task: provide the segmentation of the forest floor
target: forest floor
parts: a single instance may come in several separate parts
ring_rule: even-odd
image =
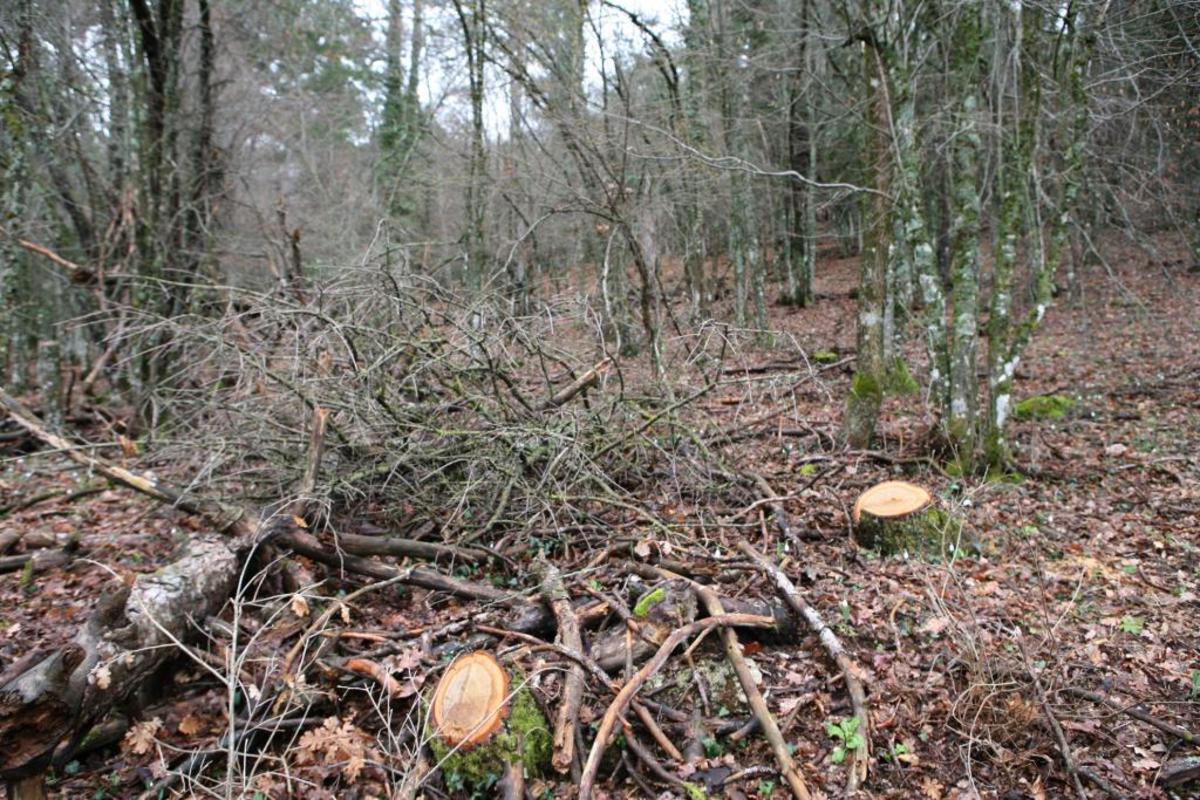
[[[870,772],[858,796],[885,798],[1057,798],[1078,796],[1049,720],[1055,719],[1084,778],[1085,795],[1146,798],[1172,797],[1157,781],[1166,765],[1200,753],[1153,721],[1200,732],[1200,276],[1131,251],[1109,253],[1115,272],[1090,267],[1079,298],[1060,297],[1019,365],[1016,398],[1055,394],[1074,401],[1061,419],[1013,421],[1018,476],[960,477],[928,448],[927,423],[919,396],[888,399],[876,450],[850,451],[833,447],[851,368],[842,362],[799,386],[773,348],[752,349],[736,367],[750,380],[729,397],[714,392],[696,412],[733,430],[782,401],[792,405],[765,430],[728,448],[738,464],[752,464],[785,499],[797,541],[784,542],[767,517],[746,513],[738,524],[698,528],[680,545],[641,531],[643,550],[681,558],[700,549],[720,559],[743,537],[783,564],[808,601],[824,615],[862,671],[872,723]],[[30,650],[61,645],[86,618],[110,576],[154,571],[201,523],[121,489],[105,487],[57,456],[40,453],[4,457],[0,477],[0,531],[22,531],[28,545],[77,540],[79,549],[69,563],[0,575],[0,673]],[[189,751],[212,747],[225,728],[226,687],[206,673],[210,664],[183,662],[123,738],[71,761],[50,783],[56,797],[134,797]],[[827,797],[841,797],[846,772],[828,728],[851,714],[843,685],[813,635],[788,644],[748,641],[744,651],[761,675],[761,687],[811,788]],[[967,547],[946,563],[880,558],[856,548],[848,535],[848,509],[863,488],[900,476],[923,483],[964,517]],[[354,744],[259,777],[256,796],[386,797],[405,769],[403,760],[386,756],[390,735],[376,695],[354,676],[325,675],[327,682],[352,689],[330,694],[334,715],[364,733],[366,767],[347,775]],[[717,733],[704,738],[704,758],[682,766],[659,754],[667,770],[722,797],[786,797],[767,744],[753,734],[735,743]],[[401,595],[369,594],[341,622],[343,652],[368,651],[395,630],[411,634],[475,614],[474,605],[413,588]],[[772,308],[772,324],[806,352],[853,353],[853,260],[822,262],[816,304],[809,309]],[[737,689],[726,699],[715,666],[696,691],[694,679],[671,702],[684,709],[700,704],[706,718],[748,719]],[[322,600],[315,596],[274,618],[262,640],[277,653],[287,652]],[[771,598],[769,583],[752,570],[730,568],[715,576],[725,596]],[[601,785],[609,797],[658,796],[638,770],[605,768]],[[612,574],[587,570],[594,553],[577,547],[561,554],[558,565],[573,581],[612,584]],[[434,669],[416,648],[394,652],[392,666],[418,687]],[[550,696],[560,679],[534,647],[516,655]],[[530,797],[572,797],[571,781],[547,776],[529,783]],[[646,509],[664,519],[693,515],[664,494],[644,497]],[[603,695],[588,695],[580,719],[593,722],[605,710]],[[715,636],[696,651],[695,661],[723,662]],[[396,701],[395,718],[412,717],[414,704],[409,697]],[[1200,797],[1200,783],[1173,789],[1175,797]],[[227,644],[215,637],[211,662],[220,665]],[[426,796],[447,796],[435,781]]]

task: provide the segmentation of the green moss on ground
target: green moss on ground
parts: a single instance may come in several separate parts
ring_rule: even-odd
[[[814,352],[811,357],[812,361],[823,365],[836,363],[839,359],[838,353],[825,350]]]
[[[1064,418],[1068,413],[1074,409],[1076,402],[1073,398],[1056,394],[1054,395],[1035,395],[1018,402],[1015,406],[1013,411],[1014,417],[1020,420],[1056,420]]]

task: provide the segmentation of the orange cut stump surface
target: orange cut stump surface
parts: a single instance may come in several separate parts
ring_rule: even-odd
[[[509,682],[508,674],[491,654],[477,650],[459,657],[446,669],[434,692],[431,710],[432,723],[436,735],[447,745],[469,747],[486,741],[500,726],[507,711]]]
[[[902,481],[888,481],[876,485],[865,491],[856,501],[853,511],[853,522],[858,525],[863,511],[877,518],[893,518],[902,517],[925,508],[932,500],[930,493],[922,487]]]

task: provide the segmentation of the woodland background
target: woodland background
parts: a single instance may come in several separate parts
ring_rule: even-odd
[[[484,609],[543,614],[534,625],[483,623],[555,639],[553,617],[536,598],[557,593],[631,607],[654,581],[616,558],[650,561],[736,596],[772,594],[736,583],[754,573],[735,549],[746,538],[812,593],[868,676],[874,708],[851,790],[874,796],[1165,796],[1195,771],[1197,534],[1197,279],[1200,257],[1200,3],[1122,1],[704,0],[632,6],[604,0],[270,0],[9,1],[0,6],[0,365],[8,414],[0,537],[8,557],[0,733],[31,708],[20,679],[66,704],[44,738],[0,765],[11,787],[31,774],[73,796],[114,763],[112,795],[201,790],[222,796],[452,793],[461,789],[422,769],[420,705],[402,693],[395,719],[364,711],[362,692],[300,697],[295,681],[340,685],[308,608],[380,579],[410,587],[364,611],[363,631],[430,629],[459,648],[509,641],[461,624]],[[204,604],[207,619],[178,619],[169,641],[220,676],[229,707],[189,706],[168,688],[125,708],[166,659],[129,666],[128,684],[96,689],[96,670],[114,660],[85,640],[83,662],[62,659],[93,608],[108,579],[98,560],[132,582],[169,563],[196,579],[174,602]],[[849,506],[864,486],[890,476],[926,483],[965,525],[966,545],[947,560],[877,561],[848,542]],[[783,712],[818,793],[842,788],[823,723],[847,703],[788,665],[802,639],[785,636],[768,686],[788,678],[806,699]],[[1161,725],[1110,737],[1070,715],[1115,686]],[[676,792],[696,772],[629,754],[608,776],[611,791],[642,797],[651,781]],[[311,721],[334,720],[324,771],[278,737]],[[421,684],[453,651],[426,643],[389,670]],[[171,726],[178,752],[153,751],[160,703],[205,725]],[[115,716],[135,738],[80,751],[81,737]],[[945,642],[942,667],[913,651],[912,636]],[[41,516],[47,501],[78,520],[66,531]],[[97,476],[154,498],[117,500]],[[172,549],[225,532],[201,557]],[[1078,763],[1057,716],[1071,736],[1096,737]],[[785,791],[766,767],[757,794]],[[1022,624],[1035,591],[1046,619]],[[734,757],[715,733],[705,758]],[[552,708],[560,687],[551,676],[538,697]],[[597,717],[608,703],[599,684],[588,686]],[[256,619],[250,641],[237,640],[241,615]],[[569,778],[540,787],[571,797]]]

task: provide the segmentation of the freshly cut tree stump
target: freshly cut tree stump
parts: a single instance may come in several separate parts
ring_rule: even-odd
[[[503,781],[520,783],[526,774],[541,774],[549,763],[552,746],[552,733],[546,719],[530,692],[520,680],[515,681],[491,653],[478,651],[462,655],[448,666],[429,700],[430,737],[431,747],[448,785],[462,785],[485,791]]]
[[[902,481],[888,481],[876,485],[865,491],[856,502],[852,513],[854,538],[862,546],[877,550],[884,555],[941,556],[954,548],[959,537],[961,525],[953,516],[936,506],[930,493],[920,486]]]

